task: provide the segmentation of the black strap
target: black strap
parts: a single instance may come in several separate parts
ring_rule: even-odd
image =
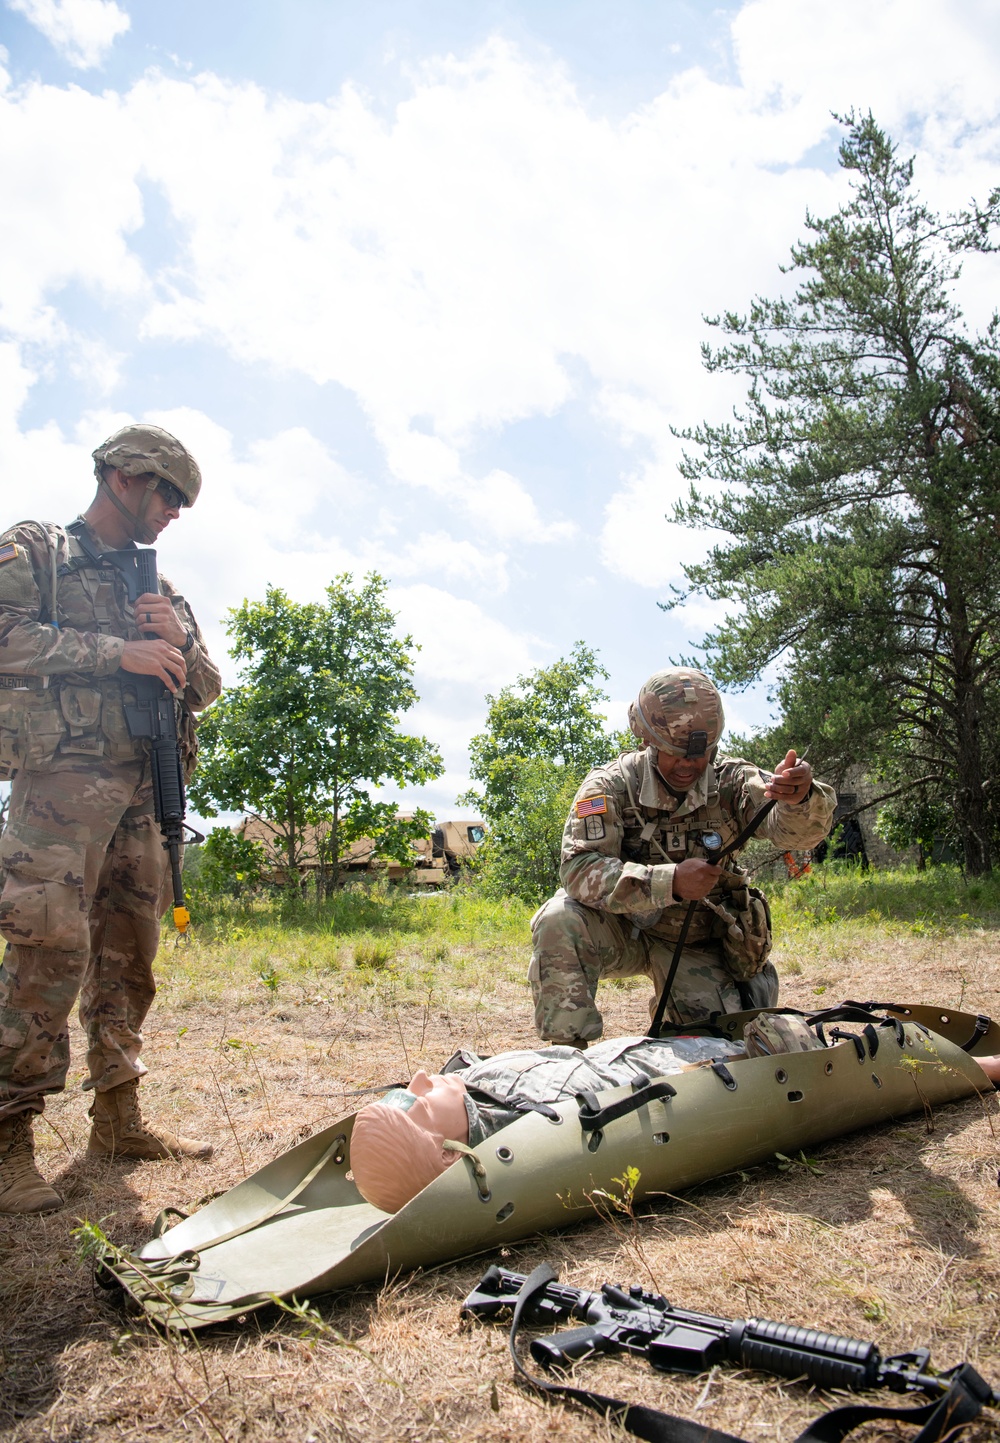
[[[855,1047],[857,1053],[858,1061],[862,1063],[865,1059],[866,1048],[863,1040],[859,1035],[836,1028],[830,1030],[830,1037],[836,1040],[850,1040]]]
[[[559,1124],[563,1121],[561,1114],[551,1105],[542,1102],[494,1093],[478,1083],[467,1089],[474,1103],[477,1096],[502,1107],[521,1114],[537,1112],[551,1122]]]
[[[923,1426],[910,1443],[935,1443],[951,1437],[978,1417],[984,1404],[992,1403],[992,1392],[971,1365],[963,1364],[953,1371],[951,1385],[944,1396],[914,1408],[861,1405],[847,1405],[833,1410],[817,1419],[795,1439],[795,1443],[840,1443],[846,1435],[866,1422],[885,1419]]]
[[[610,1421],[648,1443],[749,1443],[746,1439],[678,1416],[590,1391],[552,1382],[527,1372],[516,1351],[516,1337],[526,1308],[549,1282],[557,1281],[558,1274],[546,1263],[541,1264],[526,1278],[516,1298],[508,1343],[513,1365],[522,1383],[550,1398],[564,1398],[603,1414]],[[794,1443],[840,1443],[850,1432],[867,1422],[883,1419],[924,1425],[911,1443],[942,1443],[978,1417],[984,1404],[993,1402],[992,1391],[971,1365],[964,1364],[953,1370],[951,1385],[944,1397],[914,1408],[849,1405],[835,1409],[819,1417],[800,1434]]]
[[[692,919],[698,903],[696,898],[689,903],[671,961],[670,967],[662,989],[648,1034],[650,1038],[658,1038]],[[714,862],[718,864],[729,855],[738,852],[753,836],[776,804],[777,799],[773,798],[766,802],[754,815],[735,840],[715,855]]]
[[[697,900],[691,900],[689,904],[683,920],[681,930],[673,954],[670,967],[658,1000],[656,1010],[647,1035],[654,1040],[660,1036],[660,1030],[669,1000],[683,950],[697,904]]]
[[[962,1050],[969,1052],[979,1040],[988,1030],[991,1024],[991,1018],[982,1014],[978,1014],[976,1020],[974,1030],[971,1036],[965,1043],[961,1044]]]
[[[738,1085],[737,1081],[723,1060],[719,1059],[712,1062],[711,1069],[723,1082],[728,1090],[733,1091],[737,1089]]]
[[[583,1132],[591,1132],[602,1129],[606,1124],[636,1111],[651,1101],[676,1096],[676,1088],[663,1078],[654,1082],[644,1081],[634,1083],[632,1094],[607,1105],[601,1108],[595,1093],[586,1089],[576,1095],[580,1104],[579,1119]]]

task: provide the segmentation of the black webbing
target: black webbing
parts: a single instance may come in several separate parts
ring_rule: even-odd
[[[596,1093],[586,1089],[575,1095],[580,1104],[579,1119],[583,1132],[591,1132],[602,1129],[606,1124],[636,1111],[651,1101],[676,1096],[676,1089],[668,1081],[661,1079],[654,1082],[642,1082],[633,1084],[634,1090],[632,1094],[602,1107],[598,1103]]]
[[[979,1040],[988,1030],[991,1024],[991,1018],[980,1013],[977,1017],[974,1030],[971,1036],[965,1043],[961,1044],[962,1050],[969,1052]]]
[[[658,1038],[689,929],[699,899],[694,899],[689,903],[671,961],[670,967],[662,989],[648,1034],[652,1038]],[[773,797],[759,809],[735,840],[714,855],[713,864],[718,864],[728,856],[739,851],[753,836],[778,801]]]

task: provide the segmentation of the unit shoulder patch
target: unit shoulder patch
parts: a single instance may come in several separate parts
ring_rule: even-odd
[[[606,795],[601,795],[582,799],[576,802],[576,814],[579,820],[592,816],[606,813],[608,809]]]
[[[602,840],[606,834],[604,819],[601,815],[590,815],[585,818],[585,836],[587,840],[594,841]]]

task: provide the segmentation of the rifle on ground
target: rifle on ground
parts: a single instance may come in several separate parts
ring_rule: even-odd
[[[967,1363],[940,1373],[931,1368],[928,1349],[884,1357],[876,1344],[790,1324],[758,1319],[725,1319],[675,1307],[659,1294],[604,1283],[596,1293],[559,1284],[556,1273],[545,1263],[528,1276],[492,1266],[462,1305],[462,1317],[496,1321],[513,1310],[509,1347],[516,1367],[530,1384],[544,1392],[557,1393],[616,1416],[616,1420],[639,1437],[655,1440],[732,1440],[730,1435],[646,1408],[532,1377],[519,1361],[513,1344],[522,1321],[550,1324],[572,1317],[584,1325],[532,1339],[529,1353],[544,1369],[569,1368],[573,1363],[600,1354],[623,1352],[643,1355],[657,1370],[697,1374],[724,1363],[807,1381],[817,1386],[858,1392],[881,1388],[897,1393],[922,1393],[933,1401],[921,1408],[873,1408],[859,1405],[834,1410],[811,1424],[796,1443],[835,1443],[862,1423],[880,1417],[925,1424],[915,1443],[935,1443],[977,1416],[984,1405],[1000,1407],[1000,1395]]]
[[[135,701],[124,700],[125,719],[132,739],[149,739],[155,820],[160,827],[169,856],[173,896],[173,920],[180,938],[189,941],[190,914],[186,905],[182,875],[182,847],[185,840],[203,841],[203,836],[185,825],[186,801],[182,758],[176,724],[175,698],[162,681],[153,676],[135,674],[128,677],[127,689],[134,693]],[[130,603],[134,605],[140,595],[160,593],[155,550],[147,547],[106,552],[101,555],[101,562],[113,564],[123,575]]]

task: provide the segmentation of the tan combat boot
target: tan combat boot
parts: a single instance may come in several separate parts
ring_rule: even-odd
[[[43,1178],[35,1165],[31,1113],[22,1112],[0,1121],[0,1214],[28,1214],[52,1211],[63,1207],[63,1199]]]
[[[143,1122],[138,1101],[138,1078],[134,1078],[111,1089],[95,1093],[94,1103],[88,1112],[93,1122],[87,1153],[111,1157],[151,1160],[172,1157],[207,1159],[212,1153],[212,1144],[192,1140],[174,1134],[164,1128],[149,1129]]]

